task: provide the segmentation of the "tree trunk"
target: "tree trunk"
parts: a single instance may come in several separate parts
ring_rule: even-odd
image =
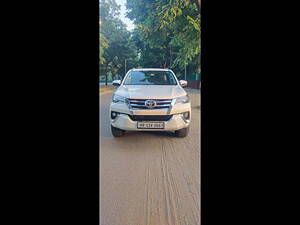
[[[106,65],[105,74],[105,84],[107,87],[108,75],[107,73],[109,72],[107,71],[108,65]]]
[[[170,64],[169,68],[171,68],[172,64],[172,55],[171,46],[170,49]]]
[[[197,82],[197,89],[200,89],[201,81],[201,76],[200,76],[198,81]],[[201,74],[201,69],[199,64],[198,69],[198,71],[197,72]]]
[[[201,0],[195,0],[195,2],[197,6],[199,14],[201,14]]]

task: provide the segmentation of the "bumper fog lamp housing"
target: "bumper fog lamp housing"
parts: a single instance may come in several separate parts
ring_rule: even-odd
[[[119,114],[119,113],[112,111],[111,114],[111,119],[115,119]]]
[[[190,117],[190,113],[188,112],[187,112],[183,113],[183,115],[184,119],[188,120]]]

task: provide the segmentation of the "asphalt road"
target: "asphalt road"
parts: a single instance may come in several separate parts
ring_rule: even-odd
[[[112,93],[100,94],[100,225],[200,225],[200,92],[197,90],[190,90],[189,93],[192,103],[192,122],[189,135],[185,138],[177,138],[170,133],[156,132],[134,132],[126,133],[122,138],[115,138],[111,135],[109,119],[109,105],[112,97]]]

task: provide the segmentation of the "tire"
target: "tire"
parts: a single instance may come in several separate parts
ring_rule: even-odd
[[[175,135],[178,137],[181,137],[182,138],[187,136],[189,131],[189,127],[185,128],[175,131]]]
[[[124,135],[124,130],[119,129],[112,126],[111,127],[111,131],[113,136],[116,137],[120,137]]]

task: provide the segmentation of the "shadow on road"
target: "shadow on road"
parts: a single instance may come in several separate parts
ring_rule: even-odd
[[[197,106],[193,106],[192,109],[199,110],[201,110],[201,106],[199,105]]]
[[[137,132],[133,131],[128,131],[124,134],[127,135],[144,135],[155,136],[172,137],[177,137],[174,135],[176,134],[172,132],[160,131],[135,131]]]
[[[154,136],[171,137],[176,137],[174,133],[173,132],[159,131],[126,131],[124,135],[124,137],[129,136],[148,136]],[[112,137],[111,131],[109,130],[103,130],[101,131],[100,132],[100,136],[103,137]]]

